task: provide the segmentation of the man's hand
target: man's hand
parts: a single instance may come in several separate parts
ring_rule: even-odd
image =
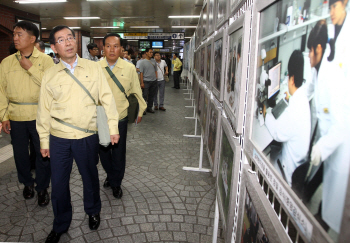
[[[3,121],[2,124],[4,131],[6,134],[10,134],[11,127],[9,119],[8,121]]]
[[[50,158],[50,150],[48,149],[40,149],[41,154],[43,158],[47,157]]]
[[[285,98],[288,103],[289,101],[290,96],[288,92],[286,91],[285,93],[286,97]]]
[[[111,143],[113,145],[118,143],[119,141],[120,135],[118,134],[114,134],[116,135],[110,135]]]
[[[263,108],[263,115],[265,119],[266,113],[266,107],[264,103]]]
[[[168,72],[165,72],[165,75],[168,75]]]
[[[135,119],[135,123],[137,123],[137,124],[141,122],[142,121],[142,117],[137,117],[137,119]]]
[[[32,66],[32,64],[30,60],[26,58],[25,57],[22,53],[22,57],[19,61],[20,64],[22,68],[26,69],[24,70],[29,70]]]
[[[145,87],[144,82],[141,83],[141,88],[144,89]]]
[[[2,130],[2,123],[0,123],[0,134]]]

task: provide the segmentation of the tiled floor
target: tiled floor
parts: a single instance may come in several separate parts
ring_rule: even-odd
[[[74,207],[73,220],[68,233],[63,235],[60,242],[212,242],[213,223],[215,200],[215,179],[208,173],[203,173],[183,171],[182,166],[198,166],[200,140],[196,138],[184,138],[182,134],[194,132],[194,121],[184,119],[185,116],[192,116],[194,109],[184,108],[191,103],[184,100],[183,90],[171,89],[172,82],[166,84],[165,112],[157,110],[155,114],[148,113],[139,125],[130,124],[128,129],[127,150],[127,164],[125,177],[122,186],[124,194],[121,200],[114,199],[111,189],[105,189],[102,185],[106,175],[100,163],[98,166],[99,170],[102,205],[101,218],[101,225],[97,231],[91,231],[88,226],[88,218],[84,211],[83,202],[83,194],[81,177],[75,165],[73,169],[70,182],[71,195]],[[38,207],[36,198],[29,200],[23,199],[22,193],[23,185],[19,185],[15,168],[10,172],[0,178],[0,242],[43,242],[52,228],[53,216],[51,204],[45,208]],[[204,168],[209,165],[205,154],[203,164]],[[7,145],[0,143],[2,148]],[[221,238],[217,242],[224,242]]]

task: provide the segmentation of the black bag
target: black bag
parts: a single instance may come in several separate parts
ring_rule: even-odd
[[[305,201],[306,198],[305,191],[308,177],[311,171],[312,167],[310,163],[311,159],[311,153],[312,147],[316,132],[318,124],[318,122],[317,122],[311,139],[308,153],[307,157],[299,162],[300,166],[297,167],[294,171],[292,175],[292,189],[301,200]]]
[[[121,84],[117,78],[110,69],[109,67],[105,67],[110,76],[119,88],[124,94],[129,103],[128,112],[128,117],[129,123],[134,123],[136,119],[138,116],[139,108],[139,104],[137,99],[135,95],[134,94],[130,94],[129,96],[126,95],[124,87]]]

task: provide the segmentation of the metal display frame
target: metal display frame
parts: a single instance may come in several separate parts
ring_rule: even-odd
[[[198,47],[199,56],[198,61],[199,61],[198,66],[199,64],[199,69],[198,71],[199,77],[201,81],[204,81],[205,70],[206,62],[206,46],[207,45],[203,44]],[[202,53],[204,54],[204,58],[202,58]],[[202,67],[203,69],[203,76],[201,72],[202,71]]]
[[[219,154],[218,158],[217,169],[218,169],[216,178],[217,198],[222,225],[224,232],[224,237],[228,243],[231,238],[233,229],[235,209],[236,203],[237,190],[237,186],[239,179],[239,170],[240,160],[241,146],[236,138],[234,140],[234,135],[230,125],[227,119],[222,116],[221,119],[221,125],[219,131],[220,136],[218,151],[219,149]],[[228,140],[230,146],[233,152],[233,156],[231,178],[230,189],[228,193],[229,197],[229,202],[227,206],[227,215],[225,215],[224,208],[224,202],[222,201],[220,185],[219,183],[220,177],[220,165],[222,146],[223,146],[222,141],[224,133]]]
[[[209,36],[208,33],[208,16],[209,18],[208,14],[209,10],[208,11],[209,5],[207,1],[204,1],[202,10],[200,11],[202,11],[201,18],[202,34],[202,41],[203,41]],[[204,25],[203,21],[206,17],[206,21]],[[204,28],[206,32],[204,36],[203,34],[204,34],[203,32]]]
[[[217,168],[219,153],[219,141],[220,135],[221,119],[222,113],[219,107],[220,107],[220,103],[214,98],[210,100],[208,107],[208,114],[207,118],[208,120],[206,124],[206,132],[207,136],[205,138],[206,149],[212,172],[213,177],[216,177],[217,173]],[[214,108],[214,114],[215,112],[217,117],[216,128],[216,133],[215,138],[213,138],[215,145],[213,151],[214,155],[213,156],[213,160],[212,157],[210,153],[209,144],[209,139],[210,133],[209,135],[210,129],[210,122],[212,118],[212,111]]]
[[[215,97],[221,102],[223,101],[223,92],[222,92],[224,85],[224,80],[226,61],[225,55],[226,51],[226,46],[227,40],[226,29],[221,29],[214,37],[213,42],[211,64],[211,79],[210,77],[211,82],[210,83],[212,91]],[[217,90],[213,83],[214,83],[215,61],[215,42],[221,39],[222,39],[222,43],[221,58],[220,62],[221,66],[220,81],[220,85],[219,90]]]
[[[254,142],[251,138],[252,134],[253,121],[255,114],[254,107],[255,95],[257,88],[257,83],[256,79],[258,70],[257,69],[259,53],[258,54],[260,23],[260,19],[261,13],[268,7],[280,1],[281,0],[266,0],[264,1],[255,1],[253,5],[252,22],[251,54],[248,87],[248,98],[245,134],[245,142],[244,151],[253,170],[257,172],[256,174],[266,190],[265,195],[271,194],[272,197],[279,202],[287,218],[284,226],[290,237],[294,238],[291,242],[304,242],[319,243],[334,242],[313,215],[288,184],[280,175],[269,161],[269,160]],[[347,242],[350,236],[349,228],[350,226],[350,178],[349,178],[343,214],[341,229],[339,233],[338,242]],[[296,235],[288,231],[292,227],[296,230]],[[272,208],[272,203],[266,206]]]
[[[216,4],[216,0],[207,0],[208,8],[208,13],[207,30],[207,36],[211,36],[211,35],[216,29],[216,20],[215,16]],[[210,17],[212,17],[213,18],[212,23],[212,28],[210,28],[211,26],[209,24]],[[210,7],[212,7],[212,11],[210,11]]]
[[[226,58],[226,67],[224,76],[223,101],[223,106],[226,114],[232,122],[233,128],[237,134],[243,134],[243,127],[244,103],[246,89],[247,79],[246,71],[248,66],[249,43],[250,31],[251,15],[251,11],[246,11],[235,21],[227,28],[227,39]],[[241,80],[235,82],[235,91],[239,90],[238,93],[234,92],[235,95],[238,95],[237,102],[238,100],[238,105],[233,105],[236,109],[234,112],[225,99],[227,95],[226,87],[227,87],[229,66],[230,60],[229,61],[230,35],[242,28],[243,30],[242,35],[241,60],[242,64],[240,72],[241,72]],[[236,100],[236,96],[232,99]],[[238,72],[238,70],[235,71]]]
[[[214,14],[216,22],[216,29],[219,29],[227,20],[228,14],[227,14],[229,6],[228,6],[229,4],[227,0],[215,0],[215,14]],[[225,6],[223,8],[223,17],[221,19],[217,19],[219,8],[219,4],[225,4]]]
[[[249,165],[244,165],[243,168],[241,190],[241,196],[239,202],[238,217],[236,230],[236,243],[241,243],[243,222],[244,221],[245,201],[248,194],[259,218],[263,228],[270,243],[286,243],[290,241],[279,219],[275,212],[271,207],[270,203],[257,180],[256,181],[256,176],[250,169]]]

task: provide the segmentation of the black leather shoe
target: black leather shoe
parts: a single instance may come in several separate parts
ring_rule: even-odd
[[[92,230],[97,230],[100,224],[100,214],[95,214],[97,215],[89,215],[89,228]]]
[[[145,110],[149,113],[155,113],[155,111],[150,108],[148,108]]]
[[[46,243],[58,243],[60,239],[60,238],[63,233],[57,233],[52,230],[48,236],[45,242]]]
[[[50,200],[49,193],[48,195],[47,189],[44,189],[44,190],[38,193],[38,205],[42,207],[47,206],[49,204]]]
[[[25,186],[23,191],[23,195],[25,199],[29,199],[33,198],[35,193],[34,190],[34,185],[30,185],[32,186]]]
[[[118,187],[112,187],[113,192],[113,196],[118,199],[119,199],[123,196],[123,192],[120,186],[116,186]]]
[[[110,186],[110,184],[108,178],[106,178],[104,183],[103,186],[105,188],[111,187]]]

